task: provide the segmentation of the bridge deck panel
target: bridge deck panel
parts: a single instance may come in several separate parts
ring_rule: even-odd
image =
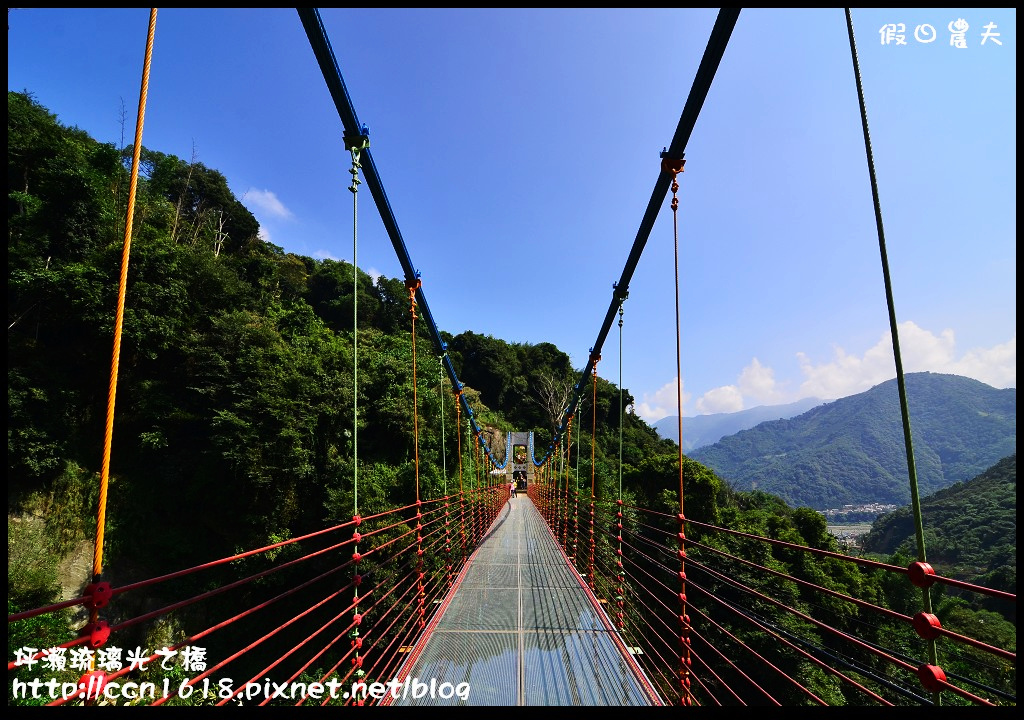
[[[645,679],[574,568],[569,564],[539,512],[527,495],[509,500],[472,557],[400,675],[427,685],[468,683],[469,696],[424,692],[417,698],[408,694],[389,700],[395,705],[548,706],[637,706],[658,704]]]

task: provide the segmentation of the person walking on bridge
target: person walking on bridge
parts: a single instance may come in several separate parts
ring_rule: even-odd
[[[510,484],[510,499],[517,497],[517,484],[514,478]]]

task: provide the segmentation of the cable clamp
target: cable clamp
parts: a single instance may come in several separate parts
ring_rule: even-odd
[[[661,171],[671,173],[674,175],[683,172],[685,161],[684,157],[674,158],[670,157],[666,149],[663,150],[660,154],[661,159]]]

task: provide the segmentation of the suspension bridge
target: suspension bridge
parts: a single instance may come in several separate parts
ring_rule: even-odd
[[[596,387],[597,361],[658,213],[670,191],[673,211],[686,145],[740,11],[724,8],[718,16],[672,141],[663,152],[652,196],[593,348],[549,447],[538,455],[530,438],[509,434],[505,447],[489,447],[441,338],[370,154],[366,128],[358,120],[316,9],[297,10],[339,114],[352,160],[353,198],[363,177],[401,261],[410,300],[415,374],[416,319],[422,319],[451,382],[459,414],[457,490],[407,504],[353,517],[315,532],[137,582],[115,585],[105,579],[102,557],[109,442],[109,421],[92,583],[79,598],[9,615],[9,626],[72,610],[83,620],[77,638],[55,647],[21,647],[9,662],[11,704],[32,699],[51,705],[114,704],[632,706],[681,705],[1013,705],[1016,695],[971,676],[945,671],[942,658],[970,659],[1004,674],[1015,674],[1015,648],[1001,648],[943,627],[930,602],[935,585],[1012,604],[1016,595],[938,575],[923,553],[906,568],[697,520],[685,513],[686,484],[680,448],[677,506],[640,507],[619,498],[596,497],[594,480],[573,475],[567,453],[585,392]],[[881,606],[875,597],[836,590],[827,573],[848,578],[881,576],[917,597],[913,612]],[[897,346],[897,368],[904,424],[909,423]],[[860,92],[852,20],[846,11],[856,80]],[[463,426],[468,433],[470,466],[463,468]],[[915,487],[913,452],[908,441],[909,482]],[[135,147],[141,148],[143,95]],[[887,282],[893,339],[898,336]],[[781,572],[782,557],[801,572]],[[73,680],[42,679],[59,671]],[[156,10],[151,13],[150,44],[155,30]]]

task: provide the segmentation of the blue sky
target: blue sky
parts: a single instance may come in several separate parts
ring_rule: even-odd
[[[455,335],[467,330],[518,343],[554,342],[582,370],[594,345],[658,177],[661,149],[670,144],[716,17],[717,9],[321,9],[320,13],[357,115],[370,129],[371,153],[437,326]],[[743,9],[689,142],[679,192],[679,313],[684,415],[727,412],[810,397],[836,400],[895,377],[885,291],[845,16],[842,9]],[[885,9],[853,10],[904,370],[960,374],[1000,388],[1016,387],[1016,12],[1012,9]],[[260,222],[267,240],[299,256],[353,260],[351,167],[340,120],[295,9],[163,9],[158,13],[142,144],[217,169]],[[102,142],[130,143],[134,137],[149,9],[9,9],[8,90],[28,90],[64,124],[78,126]],[[633,393],[636,412],[651,422],[676,413],[675,244],[667,198],[635,271],[624,306],[621,354],[617,324],[606,337],[598,372]],[[398,259],[365,186],[359,196],[358,264],[367,272],[402,278]],[[967,24],[962,48],[950,41],[960,19]]]

